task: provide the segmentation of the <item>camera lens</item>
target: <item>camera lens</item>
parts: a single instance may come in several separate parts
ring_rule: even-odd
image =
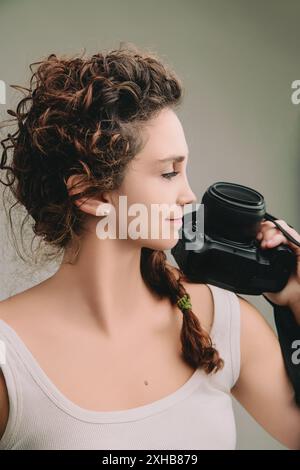
[[[254,240],[259,229],[260,224],[264,217],[266,212],[264,197],[258,192],[251,188],[238,184],[226,182],[217,182],[209,187],[203,196],[201,203],[204,204],[204,227],[205,233],[211,236],[240,243],[248,243]]]

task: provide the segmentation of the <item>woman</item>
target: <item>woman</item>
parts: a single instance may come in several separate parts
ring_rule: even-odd
[[[181,218],[186,205],[196,200],[186,177],[188,150],[183,129],[175,111],[182,98],[182,86],[175,73],[153,54],[129,47],[93,55],[87,59],[50,56],[39,63],[31,79],[30,89],[13,114],[18,122],[18,131],[1,142],[4,148],[1,165],[14,180],[6,180],[17,201],[24,206],[34,221],[33,232],[64,256],[54,275],[39,284],[0,303],[0,338],[6,346],[6,361],[2,364],[1,389],[1,449],[235,449],[236,436],[231,393],[269,433],[289,448],[300,448],[300,412],[295,403],[292,388],[286,373],[277,337],[254,306],[233,293],[215,286],[188,282],[181,271],[167,263],[164,251],[177,244],[179,224],[170,219]],[[121,197],[126,197],[128,208],[140,202],[147,210],[141,222],[149,222],[145,237],[131,237],[134,212],[129,211],[125,237],[103,237],[103,223],[114,211],[118,235],[121,224]],[[272,240],[273,246],[287,241],[272,224],[263,223],[261,241]],[[149,214],[153,205],[165,205],[171,209],[154,220]],[[295,305],[300,292],[294,287],[288,298],[291,306]],[[14,150],[11,165],[5,165],[10,146]],[[154,225],[158,230],[158,238],[149,234]],[[169,237],[163,236],[166,228],[172,228]]]

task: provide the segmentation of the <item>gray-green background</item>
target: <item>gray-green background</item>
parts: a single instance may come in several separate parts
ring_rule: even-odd
[[[185,99],[178,114],[182,121],[190,151],[190,165],[188,173],[192,188],[199,199],[210,184],[220,180],[240,183],[258,190],[265,196],[268,212],[287,221],[299,231],[300,227],[298,200],[299,196],[299,107],[291,102],[291,82],[300,78],[299,46],[300,42],[300,2],[296,0],[126,0],[45,1],[37,0],[1,0],[0,5],[0,78],[8,84],[27,85],[30,74],[28,65],[52,52],[74,55],[85,48],[88,53],[119,46],[120,41],[128,41],[154,50],[175,69],[184,82]],[[49,276],[57,267],[52,265],[29,272],[26,267],[17,257],[8,240],[6,218],[1,210],[1,255],[0,294],[2,299],[21,291]],[[234,399],[237,423],[238,449],[281,449],[285,448],[265,432]],[[274,328],[272,310],[263,298],[244,296],[256,305]],[[7,106],[0,105],[0,119],[6,118],[5,107],[12,107],[20,98],[21,94],[12,89],[7,89]]]

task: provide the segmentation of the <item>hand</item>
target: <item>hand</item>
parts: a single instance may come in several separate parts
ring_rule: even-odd
[[[295,270],[290,276],[287,283],[283,289],[277,293],[269,292],[263,293],[272,303],[282,306],[287,306],[293,309],[297,304],[300,305],[300,248],[286,238],[275,225],[272,221],[263,221],[260,226],[260,230],[257,235],[257,240],[261,241],[261,249],[273,248],[283,243],[292,249],[297,258],[297,262]],[[296,240],[300,242],[300,236],[298,232],[290,227],[284,220],[275,220],[289,234]]]

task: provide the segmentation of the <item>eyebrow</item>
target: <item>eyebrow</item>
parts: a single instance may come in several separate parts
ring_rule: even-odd
[[[187,157],[183,156],[172,155],[168,157],[163,159],[159,159],[158,162],[163,163],[167,162],[172,161],[180,162],[185,160],[186,158]]]

